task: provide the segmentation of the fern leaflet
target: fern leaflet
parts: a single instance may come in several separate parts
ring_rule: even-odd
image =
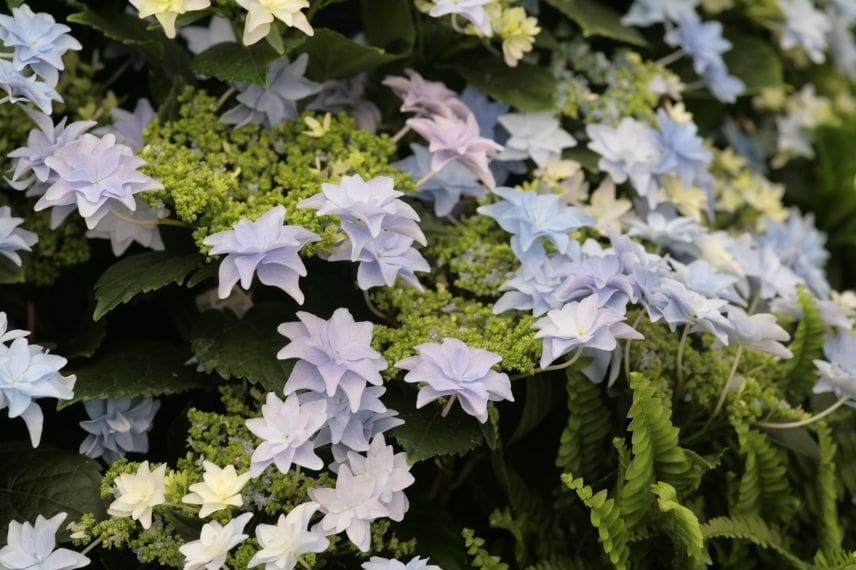
[[[711,565],[712,561],[705,547],[698,519],[692,511],[678,502],[675,488],[665,482],[659,482],[651,485],[651,490],[658,497],[657,501],[660,511],[668,515],[669,536],[677,542],[676,551],[683,546],[683,552],[679,552],[675,562],[675,568],[699,569]]]
[[[721,537],[748,541],[762,548],[775,551],[795,568],[801,570],[808,569],[809,565],[802,561],[788,550],[784,537],[777,531],[768,526],[766,522],[757,515],[746,514],[730,517],[717,517],[701,525],[701,531],[705,540]]]
[[[585,485],[581,478],[574,479],[570,473],[562,474],[562,480],[568,487],[576,492],[578,496],[590,511],[590,520],[598,531],[600,540],[603,550],[616,570],[625,570],[629,568],[630,551],[626,541],[626,529],[618,508],[613,498],[608,498],[607,490],[602,490],[595,494],[589,486]]]
[[[812,296],[803,285],[799,285],[797,293],[799,302],[803,315],[789,347],[794,356],[786,363],[783,377],[784,389],[792,401],[800,402],[804,400],[810,392],[817,379],[817,373],[813,361],[822,357],[822,351],[824,335],[824,324],[821,318],[820,311]]]

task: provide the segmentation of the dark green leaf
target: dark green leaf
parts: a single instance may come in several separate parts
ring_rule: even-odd
[[[219,264],[215,262],[211,262],[205,264],[190,275],[186,282],[186,287],[191,288],[209,279],[218,279]]]
[[[86,318],[79,328],[69,340],[62,350],[61,354],[67,358],[72,358],[81,357],[88,358],[92,357],[101,345],[107,333],[106,326],[104,321],[93,321]]]
[[[0,465],[0,536],[5,537],[9,522],[13,520],[34,522],[37,515],[51,517],[61,512],[67,512],[66,524],[86,513],[94,513],[98,519],[105,515],[100,497],[101,469],[97,462],[77,453],[51,449],[46,447],[33,449],[21,444],[2,444],[0,450],[4,458]]]
[[[784,85],[781,61],[776,51],[771,46],[770,42],[761,37],[741,34],[726,33],[726,38],[733,43],[732,49],[724,54],[724,58],[730,73],[742,80],[746,86],[745,95],[750,95],[768,87],[780,87]]]
[[[324,28],[316,28],[314,36],[308,38],[298,50],[309,55],[307,76],[317,81],[340,78],[345,77],[380,66],[400,58],[400,54],[389,54],[379,47],[366,46],[348,38],[338,32]]]
[[[508,104],[522,111],[544,111],[551,110],[555,101],[556,80],[547,69],[521,62],[516,68],[509,67],[501,60],[482,56],[474,63],[461,65],[455,68],[463,78],[495,99]]]
[[[71,371],[77,375],[73,399],[58,401],[58,410],[80,401],[125,396],[152,396],[179,393],[212,385],[211,380],[196,371],[193,365],[185,364],[191,355],[185,349],[172,343],[148,340],[130,340],[110,349],[102,349],[95,358]]]
[[[224,379],[236,378],[259,384],[268,391],[280,392],[292,366],[291,362],[277,360],[276,353],[289,341],[276,331],[279,324],[294,320],[294,313],[287,305],[273,304],[260,304],[253,307],[241,320],[229,312],[207,311],[198,317],[191,333],[191,347],[196,357],[208,373],[215,372]]]
[[[366,37],[371,45],[378,46],[391,53],[409,53],[414,45],[416,32],[413,22],[411,0],[362,0],[362,8]]]
[[[632,27],[626,26],[621,23],[621,15],[611,8],[596,0],[546,0],[547,3],[554,7],[579,25],[585,37],[594,36],[605,37],[638,46],[645,46],[647,43],[639,31]]]
[[[556,379],[549,374],[542,374],[524,380],[526,389],[525,400],[522,415],[519,423],[508,444],[515,442],[529,433],[564,399],[564,394],[560,394],[556,387]]]
[[[260,42],[248,47],[236,42],[229,42],[214,45],[196,56],[191,63],[191,69],[197,74],[215,77],[224,81],[231,81],[257,84],[267,86],[267,69],[269,64],[280,57],[276,49],[267,42]]]
[[[193,254],[176,256],[166,252],[146,252],[124,258],[107,269],[94,285],[97,304],[93,316],[94,320],[98,320],[116,307],[131,300],[138,294],[157,290],[173,283],[181,285],[189,273],[201,264],[199,256]]]

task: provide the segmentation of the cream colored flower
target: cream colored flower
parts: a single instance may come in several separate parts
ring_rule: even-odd
[[[694,186],[689,188],[685,188],[682,180],[676,176],[665,176],[663,180],[662,188],[669,201],[673,203],[681,214],[688,217],[701,224],[705,224],[705,214],[708,204],[708,195],[701,189]]]
[[[502,47],[505,63],[511,67],[515,67],[525,54],[532,50],[535,38],[540,31],[536,18],[528,16],[524,8],[518,7],[500,9],[498,4],[491,4],[487,9],[491,22],[491,27],[498,36],[502,38]]]
[[[165,477],[166,465],[162,464],[153,471],[150,470],[148,461],[143,461],[134,474],[127,473],[119,475],[114,482],[116,498],[108,508],[108,514],[117,517],[129,517],[139,521],[144,529],[148,529],[151,525],[152,511],[153,507],[164,503]]]
[[[243,38],[243,44],[248,45],[254,44],[268,35],[274,19],[280,20],[287,26],[297,28],[309,36],[314,35],[314,31],[305,15],[300,11],[310,6],[308,0],[236,0],[239,5],[248,11],[245,23]]]
[[[233,465],[222,468],[206,460],[203,464],[205,471],[203,475],[203,482],[194,484],[189,487],[191,493],[182,498],[182,503],[202,505],[199,514],[200,518],[206,517],[212,513],[232,506],[239,507],[243,505],[243,499],[241,495],[241,490],[251,477],[249,473],[238,475]]]
[[[210,0],[130,0],[130,3],[138,10],[140,19],[151,16],[155,17],[164,29],[166,35],[170,38],[174,38],[176,34],[175,24],[177,16],[185,13],[204,9],[210,7]]]
[[[597,222],[597,227],[603,231],[609,226],[621,233],[623,226],[621,219],[632,207],[631,201],[626,199],[616,199],[616,191],[615,184],[607,177],[591,195],[590,200],[590,205],[584,208],[584,211],[594,218]]]

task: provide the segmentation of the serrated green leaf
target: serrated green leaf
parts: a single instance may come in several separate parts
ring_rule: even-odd
[[[221,80],[256,84],[267,87],[267,69],[269,64],[280,57],[275,48],[268,42],[259,42],[251,46],[246,46],[236,42],[228,42],[214,45],[196,56],[191,63],[191,68],[194,73],[214,77]]]
[[[5,459],[0,464],[0,536],[5,537],[9,522],[13,520],[34,522],[37,515],[51,517],[61,512],[68,513],[66,524],[86,513],[94,513],[97,518],[105,516],[104,508],[100,498],[101,468],[97,462],[80,454],[43,447],[34,449],[22,444],[1,444],[0,451]]]
[[[742,80],[746,86],[745,95],[755,94],[763,88],[784,86],[783,74],[781,61],[777,53],[771,46],[770,42],[761,37],[728,32],[724,35],[733,45],[732,49],[725,53],[723,57],[730,73]],[[751,53],[751,57],[746,56]]]
[[[306,40],[299,49],[302,53],[307,53],[309,57],[307,76],[317,81],[347,77],[385,64],[403,57],[403,54],[391,54],[378,47],[366,46],[348,38],[336,31],[324,28],[316,28],[314,35]]]
[[[207,311],[198,317],[191,332],[191,347],[200,364],[210,373],[215,372],[224,379],[237,378],[261,385],[268,391],[280,392],[294,362],[276,359],[277,352],[288,342],[286,338],[277,333],[278,324],[294,320],[294,311],[286,304],[257,304],[241,320],[231,313],[218,311]]]
[[[507,66],[502,60],[480,56],[474,63],[458,65],[455,69],[463,78],[498,101],[508,104],[522,111],[550,111],[554,104],[557,81],[547,69],[522,62],[513,68]]]
[[[410,53],[414,44],[416,34],[412,14],[412,0],[361,0],[362,10],[366,36],[371,45],[377,46],[390,53],[401,54]]]
[[[678,555],[675,567],[694,569],[703,568],[713,563],[705,547],[704,540],[698,519],[692,511],[678,501],[676,489],[663,481],[651,485],[651,490],[657,497],[657,503],[660,511],[666,513],[671,535],[676,541],[676,551]]]
[[[438,405],[430,405],[419,410],[415,409],[416,391],[411,391],[405,396],[391,394],[383,399],[387,406],[398,411],[405,424],[397,427],[389,432],[406,451],[409,462],[414,463],[439,455],[457,454],[462,456],[482,443],[483,437],[477,420],[461,411],[458,405],[444,418],[440,416],[441,412]]]
[[[636,29],[625,25],[621,23],[621,14],[595,0],[547,0],[545,1],[579,25],[585,37],[594,36],[605,37],[641,47],[648,44],[640,32]]]
[[[823,358],[824,331],[825,327],[818,307],[813,297],[803,285],[797,287],[797,299],[803,315],[797,327],[789,348],[794,356],[783,365],[782,384],[791,401],[803,401],[810,393],[818,378],[818,372],[814,364],[814,360]]]
[[[122,259],[107,269],[94,285],[97,304],[92,318],[96,321],[121,304],[128,302],[138,294],[157,290],[171,284],[182,284],[189,273],[200,265],[200,256],[193,254],[177,256],[167,252],[147,252],[130,256]]]
[[[191,355],[189,351],[173,343],[148,340],[129,340],[122,344],[108,349],[102,349],[96,357],[82,366],[71,370],[78,377],[74,389],[74,398],[70,400],[59,400],[57,408],[61,409],[80,401],[125,396],[152,396],[179,393],[212,385],[211,379],[197,372],[194,366],[186,364]]]

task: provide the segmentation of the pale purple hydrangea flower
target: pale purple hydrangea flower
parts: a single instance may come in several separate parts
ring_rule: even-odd
[[[637,340],[645,338],[624,322],[626,318],[624,314],[602,306],[597,295],[592,295],[578,302],[574,301],[566,304],[561,309],[551,310],[534,324],[537,331],[535,338],[544,339],[540,367],[545,368],[562,356],[576,349],[588,348],[608,352],[613,351],[617,346],[617,339],[628,339]]]
[[[137,197],[135,210],[131,210],[122,205],[115,205],[105,217],[101,219],[95,227],[87,232],[86,236],[91,239],[109,239],[114,256],[120,256],[135,242],[146,248],[158,251],[164,250],[164,245],[157,222],[160,218],[156,210]]]
[[[73,389],[76,379],[75,375],[63,376],[58,372],[67,364],[66,358],[46,353],[40,345],[31,345],[23,338],[18,337],[8,346],[0,342],[0,409],[8,408],[8,414],[10,418],[20,417],[26,424],[33,447],[38,447],[41,438],[43,426],[43,413],[35,399],[47,397],[68,400],[73,398]]]
[[[150,190],[163,189],[162,185],[138,170],[146,162],[135,156],[129,147],[116,143],[115,137],[110,134],[100,137],[84,133],[81,137],[65,145],[45,160],[45,164],[56,173],[56,179],[35,205],[36,212],[51,207],[51,225],[55,228],[76,208],[92,230],[109,212],[113,204],[120,204],[132,210],[136,208],[135,194]]]
[[[118,143],[124,144],[135,150],[142,148],[144,144],[142,136],[144,130],[152,120],[158,116],[147,98],[141,98],[137,102],[133,111],[129,111],[116,107],[110,113],[115,122],[111,125],[98,130],[97,134],[101,135],[109,133],[114,135]]]
[[[308,526],[312,517],[320,506],[313,502],[306,502],[295,507],[289,511],[287,515],[281,513],[275,525],[259,524],[255,531],[260,548],[248,563],[248,568],[264,565],[264,570],[290,570],[297,566],[298,562],[303,554],[324,552],[329,547],[329,540],[317,530],[309,531]]]
[[[5,343],[9,341],[28,336],[31,332],[19,329],[9,329],[8,317],[6,313],[0,310],[0,343]]]
[[[206,237],[203,243],[211,248],[209,255],[227,254],[220,265],[218,294],[221,299],[226,299],[237,282],[245,289],[249,289],[253,276],[256,272],[261,283],[280,288],[302,305],[305,297],[299,287],[299,277],[307,275],[306,269],[299,255],[299,250],[307,243],[319,241],[320,236],[299,226],[284,225],[285,208],[277,205],[253,222],[246,219],[240,220],[232,229],[219,232]]]
[[[374,556],[367,562],[363,562],[362,570],[441,570],[441,567],[428,563],[430,559],[423,559],[417,556],[408,561],[406,564],[397,560],[393,560]]]
[[[586,130],[590,140],[587,146],[601,156],[598,163],[599,168],[607,172],[616,184],[624,183],[629,179],[638,194],[647,199],[649,207],[655,208],[659,200],[657,183],[655,173],[663,158],[663,153],[656,135],[652,129],[630,117],[624,117],[617,127],[601,124],[587,125]]]
[[[632,283],[628,277],[622,273],[621,263],[617,255],[610,254],[599,256],[587,256],[580,261],[570,264],[567,268],[562,283],[555,289],[555,295],[563,301],[578,301],[593,295],[597,296],[600,304],[621,314],[626,314],[626,304],[631,301],[635,302],[636,298]],[[563,305],[559,305],[551,309],[560,309]]]
[[[856,338],[849,331],[845,330],[835,335],[827,335],[824,344],[824,352],[825,360],[814,360],[814,364],[821,373],[821,377],[814,387],[813,393],[824,393],[831,392],[840,397],[847,396],[856,401]]]
[[[5,570],[72,570],[90,565],[89,558],[73,550],[65,548],[57,548],[56,535],[67,516],[64,511],[48,519],[39,514],[36,518],[35,523],[10,521],[8,528],[6,544],[0,551],[0,566]]]
[[[35,75],[25,76],[15,68],[14,64],[0,57],[0,90],[5,92],[6,96],[0,99],[0,103],[10,102],[15,103],[31,103],[44,113],[48,114],[52,113],[52,101],[63,101],[55,89],[46,83],[38,80]]]
[[[739,304],[743,300],[735,288],[740,280],[738,276],[718,270],[703,259],[697,259],[686,265],[674,260],[669,261],[675,272],[675,278],[682,282],[688,289],[699,293],[709,298],[717,298]]]
[[[653,24],[674,21],[678,21],[682,15],[689,11],[693,11],[695,7],[699,4],[700,0],[635,0],[628,12],[622,20],[623,25],[645,26],[649,26]]]
[[[571,135],[561,128],[559,121],[552,113],[544,112],[507,113],[499,117],[498,121],[508,132],[510,136],[504,143],[504,149],[498,157],[499,160],[524,160],[530,157],[539,168],[544,168],[551,158],[560,158],[563,149],[576,146],[577,142]]]
[[[426,239],[418,224],[420,218],[414,209],[399,198],[405,194],[394,189],[394,180],[386,176],[378,176],[366,182],[359,174],[352,176],[343,176],[339,184],[323,183],[321,192],[299,202],[298,207],[316,210],[317,215],[334,215],[340,218],[342,228],[350,240],[350,259],[354,261],[358,260],[364,248],[373,241],[378,239],[385,230],[401,235],[425,245]]]
[[[34,13],[30,7],[25,4],[12,9],[12,16],[0,15],[0,40],[7,47],[14,48],[13,64],[18,71],[23,71],[28,67],[49,85],[55,88],[59,77],[59,70],[65,69],[62,59],[63,54],[70,50],[82,50],[81,44],[68,33],[72,30],[67,26],[59,23],[48,13]]]
[[[498,129],[499,121],[499,117],[507,113],[509,109],[508,105],[493,101],[484,93],[471,85],[467,85],[460,95],[460,100],[470,111],[475,116],[480,128],[480,132],[483,137],[495,140],[499,143],[504,142],[499,139],[497,131],[503,130],[501,126]]]
[[[696,180],[704,176],[713,157],[709,150],[705,147],[703,139],[697,135],[698,130],[696,125],[691,122],[680,123],[672,119],[665,110],[660,109],[657,114],[660,131],[655,135],[661,145],[663,156],[655,171],[659,174],[676,173],[680,176],[685,188],[692,186]]]
[[[329,112],[334,114],[345,113],[353,117],[357,127],[370,133],[375,134],[382,118],[380,110],[375,104],[364,97],[365,87],[365,80],[363,74],[346,79],[325,81],[315,99],[308,105],[307,109]]]
[[[320,506],[320,511],[324,514],[324,518],[314,526],[312,530],[319,530],[326,535],[338,534],[344,531],[350,541],[362,551],[368,552],[371,542],[371,529],[370,524],[373,520],[386,516],[387,510],[381,503],[376,493],[374,482],[366,477],[354,477],[348,465],[342,465],[338,471],[335,488],[313,488],[308,490],[309,497]]]
[[[308,54],[303,53],[292,64],[286,56],[270,64],[267,71],[267,87],[253,84],[245,86],[237,98],[239,105],[228,111],[220,118],[223,123],[236,125],[236,129],[249,124],[257,124],[269,128],[298,117],[297,101],[318,93],[321,89],[321,85],[304,78],[308,61]]]
[[[351,472],[355,476],[371,483],[374,488],[373,494],[385,510],[384,517],[399,522],[403,520],[405,514],[409,507],[409,502],[403,490],[415,483],[415,479],[410,473],[410,467],[404,452],[396,453],[391,445],[387,445],[383,435],[377,435],[373,439],[365,456],[351,451],[347,453],[347,464]]]
[[[414,272],[430,272],[430,266],[423,256],[412,245],[413,239],[394,232],[384,230],[378,238],[367,244],[355,261],[359,261],[357,276],[358,286],[364,291],[374,287],[393,286],[399,278],[405,283],[421,291],[422,287]],[[330,262],[348,260],[350,247],[347,241],[338,245],[329,257]]]
[[[223,525],[215,521],[206,523],[201,530],[199,539],[187,542],[178,548],[185,558],[183,570],[215,570],[223,568],[230,550],[245,540],[249,536],[244,533],[244,528],[253,516],[253,513],[243,513]]]
[[[785,50],[800,46],[814,63],[819,64],[825,62],[825,53],[828,48],[827,38],[832,26],[828,17],[818,10],[810,0],[775,0],[785,18],[785,25],[781,38],[781,45]]]
[[[696,242],[702,235],[706,233],[706,229],[691,218],[681,216],[667,217],[661,212],[654,211],[649,213],[645,220],[633,219],[628,220],[628,236],[639,237],[667,248],[678,253],[686,253],[696,257],[701,253]]]
[[[506,291],[497,301],[493,308],[493,314],[500,314],[510,310],[529,311],[535,316],[539,316],[552,309],[561,308],[565,301],[557,292],[558,288],[567,277],[572,261],[563,255],[555,254],[546,257],[541,264],[521,267],[511,278],[501,285],[499,291]]]
[[[490,37],[493,32],[490,24],[490,20],[484,6],[493,0],[433,0],[433,4],[428,12],[430,16],[437,18],[448,15],[459,16],[472,23],[478,31],[480,35]]]
[[[594,219],[580,209],[562,204],[558,195],[552,194],[538,194],[532,191],[523,191],[510,188],[498,188],[493,192],[504,200],[478,208],[478,212],[494,219],[506,231],[512,234],[511,245],[515,254],[525,265],[538,264],[544,259],[546,252],[542,239],[548,241],[554,245],[560,254],[578,255],[579,244],[570,237],[569,233],[582,227],[595,225]]]
[[[825,249],[826,235],[815,228],[813,215],[809,214],[804,216],[795,208],[790,211],[787,221],[781,223],[766,219],[766,229],[758,238],[760,245],[771,247],[777,254],[782,263],[803,279],[812,291],[821,298],[829,297],[830,287],[823,270],[830,253]]]
[[[440,170],[451,161],[457,161],[477,175],[482,182],[490,188],[495,188],[495,180],[489,168],[489,159],[499,153],[504,148],[492,140],[480,136],[479,126],[474,116],[469,111],[465,118],[436,115],[430,118],[413,118],[407,120],[407,124],[429,142],[429,150],[432,154],[431,170],[435,172]]]
[[[395,76],[390,76],[384,79],[382,83],[390,88],[402,101],[401,112],[410,112],[425,116],[467,117],[471,112],[461,101],[456,93],[446,87],[443,83],[426,80],[417,72],[411,69],[405,69],[407,77]]]
[[[101,456],[109,465],[129,453],[146,453],[148,449],[148,432],[152,426],[154,416],[160,407],[160,402],[150,397],[121,397],[87,401],[83,403],[90,420],[80,421],[80,427],[89,434],[80,445],[80,453],[94,459]]]
[[[509,379],[506,374],[495,371],[491,368],[502,360],[501,356],[483,349],[470,347],[460,340],[453,338],[446,338],[440,343],[425,343],[413,347],[420,355],[403,359],[395,363],[396,367],[408,371],[403,380],[410,383],[426,383],[418,392],[416,407],[421,408],[436,399],[444,396],[457,398],[466,413],[475,417],[483,424],[488,419],[487,401],[514,400]]]
[[[731,341],[743,346],[772,354],[781,358],[788,359],[794,355],[780,343],[790,339],[790,335],[782,327],[777,324],[775,316],[770,314],[757,314],[749,315],[743,309],[733,306],[729,306],[727,312],[728,326],[727,333]]]
[[[13,217],[9,206],[2,206],[0,209],[0,254],[10,260],[16,265],[21,267],[22,261],[18,251],[31,251],[32,246],[38,242],[38,237],[35,233],[19,227],[23,222],[23,218]]]
[[[326,422],[326,401],[307,402],[301,406],[297,395],[292,394],[282,401],[273,393],[268,393],[265,404],[261,408],[262,417],[245,420],[247,428],[262,441],[252,454],[249,472],[252,477],[258,477],[269,465],[274,464],[281,473],[287,473],[293,464],[314,470],[321,470],[324,466],[322,459],[316,455],[312,439]]]
[[[186,26],[177,30],[178,35],[185,40],[189,51],[194,54],[198,54],[217,44],[222,43],[235,42],[237,38],[229,20],[219,16],[212,16],[207,26]]]
[[[277,359],[298,359],[293,368],[284,388],[286,394],[291,394],[298,390],[305,389],[325,394],[331,398],[341,389],[348,398],[351,412],[358,412],[367,383],[378,386],[383,382],[380,372],[388,367],[381,354],[370,347],[374,324],[368,321],[356,322],[346,308],[338,308],[328,321],[305,312],[297,312],[299,322],[283,323],[277,329],[279,333],[289,338],[290,342],[278,352]]]
[[[480,198],[486,195],[487,191],[479,182],[477,175],[457,161],[452,161],[420,185],[419,190],[413,197],[434,203],[435,216],[442,217],[450,215],[457,204],[466,196]],[[410,144],[413,155],[393,164],[395,168],[410,173],[414,179],[421,179],[432,171],[431,166],[432,154],[425,146],[418,144]]]

